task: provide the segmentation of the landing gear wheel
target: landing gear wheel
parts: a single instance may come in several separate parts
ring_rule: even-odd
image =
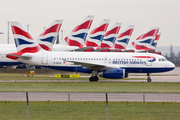
[[[149,82],[151,82],[151,79],[149,78],[146,80]]]
[[[100,79],[96,76],[92,77],[90,77],[89,80],[90,82],[94,82],[99,80]]]

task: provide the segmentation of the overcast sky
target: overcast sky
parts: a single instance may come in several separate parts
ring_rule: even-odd
[[[7,21],[18,21],[22,23],[25,28],[27,24],[30,24],[29,31],[33,38],[37,38],[44,29],[43,28],[44,26],[48,26],[56,19],[64,19],[62,27],[64,31],[64,37],[69,34],[74,27],[78,24],[88,15],[95,15],[95,17],[91,27],[91,30],[103,20],[101,19],[111,19],[109,27],[110,27],[117,22],[122,22],[122,26],[120,32],[124,31],[129,25],[135,25],[135,28],[131,38],[131,42],[137,38],[141,34],[148,30],[151,27],[160,27],[160,30],[162,33],[158,46],[168,46],[171,44],[174,46],[180,46],[180,0],[1,0],[0,7],[0,32],[3,32],[5,34],[0,34],[0,43],[7,43]],[[10,28],[10,43],[14,43],[13,36]]]

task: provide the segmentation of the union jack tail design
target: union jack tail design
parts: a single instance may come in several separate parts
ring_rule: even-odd
[[[92,23],[94,16],[87,16],[82,22],[75,27],[72,31],[65,39],[66,43],[70,46],[77,46],[81,48],[82,47],[83,47],[85,39],[86,39],[87,35]]]
[[[38,43],[44,50],[51,51],[56,39],[57,39],[57,36],[62,25],[63,20],[55,20],[45,31],[41,33],[37,40]]]
[[[22,54],[25,53],[34,53],[38,52],[41,48],[38,44],[25,29],[22,25],[18,22],[11,21],[10,24],[11,22],[11,26],[14,37],[15,44],[17,49],[17,52]]]
[[[129,42],[131,36],[134,29],[134,25],[129,25],[127,29],[125,31],[120,34],[119,35],[116,39],[114,46],[115,49],[126,49],[127,46]]]
[[[101,43],[101,42],[104,37],[104,35],[106,31],[110,21],[110,19],[104,19],[99,25],[90,32],[90,35],[89,33],[85,42],[85,45],[88,47],[98,47]]]
[[[152,49],[156,49],[156,47],[161,35],[161,32],[158,32],[158,33],[153,41],[151,45],[152,45]]]
[[[106,32],[103,40],[100,46],[100,48],[112,48],[116,39],[118,33],[121,27],[121,23],[116,23],[110,30]]]
[[[132,44],[135,48],[137,50],[149,50],[153,48],[151,46],[159,30],[159,28],[157,27],[149,29],[146,33],[145,33],[141,35],[137,38],[135,42],[132,42]]]

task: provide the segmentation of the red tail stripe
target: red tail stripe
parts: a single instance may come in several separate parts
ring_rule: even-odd
[[[72,31],[73,32],[75,32],[81,29],[90,29],[91,23],[92,25],[92,20],[89,20],[84,23],[75,27]]]
[[[131,36],[133,31],[133,29],[130,29],[120,34],[117,38],[120,38],[127,35]]]
[[[86,40],[86,46],[89,47],[98,47],[98,45],[96,43]]]
[[[119,49],[127,49],[123,46],[118,44],[116,44],[115,43],[114,48]]]
[[[137,40],[142,39],[149,36],[155,36],[158,32],[159,28],[158,30],[156,29],[154,29],[145,34],[141,35],[141,37],[138,37]]]
[[[107,29],[108,23],[106,24],[104,24],[97,28],[93,30],[92,30],[90,34],[92,34],[102,31],[106,31]]]
[[[45,49],[43,50],[51,51],[51,49],[47,46],[43,44],[39,44],[41,48]]]
[[[82,47],[83,45],[77,41],[69,39],[67,36],[65,39],[66,43],[70,46],[75,46]]]
[[[105,35],[106,36],[110,35],[111,34],[118,34],[120,27],[117,27],[113,28],[113,29],[106,32]]]
[[[14,34],[21,35],[32,40],[33,40],[33,39],[29,33],[25,31],[24,31],[21,29],[15,26],[11,26],[12,28],[13,35]]]
[[[39,51],[40,50],[39,46],[34,46],[36,47],[28,47],[23,49],[17,52],[24,53],[35,53]]]
[[[109,44],[101,43],[100,47],[103,48],[111,48],[111,46],[107,45]]]
[[[47,29],[42,33],[41,34],[40,36],[43,36],[49,33],[56,32],[58,32],[62,24],[61,23],[59,28],[59,24],[55,24],[55,25]]]

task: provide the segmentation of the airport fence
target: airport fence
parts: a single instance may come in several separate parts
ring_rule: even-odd
[[[156,94],[157,97],[153,101],[154,94],[148,93],[57,93],[25,92],[18,92],[20,93],[14,92],[8,92],[8,94],[4,93],[0,93],[0,117],[2,108],[4,114],[11,114],[15,113],[15,116],[19,116],[24,119],[27,118],[27,120],[31,119],[35,119],[39,120],[44,119],[68,119],[70,118],[74,120],[76,118],[72,118],[69,116],[73,116],[79,119],[86,119],[88,116],[87,120],[92,119],[122,119],[128,118],[129,119],[135,119],[139,116],[132,117],[134,116],[127,116],[123,114],[129,113],[127,115],[132,113],[137,114],[139,113],[141,117],[145,117],[141,114],[144,112],[147,113],[147,117],[152,110],[152,114],[156,113],[156,108],[157,110],[157,114],[155,114],[155,118],[158,118],[160,116],[158,114],[166,110],[169,112],[164,113],[167,118],[171,118],[171,114],[175,111],[177,117],[180,112],[179,108],[180,104],[177,98],[180,98],[180,94]],[[10,105],[9,111],[6,107],[10,104],[13,106],[17,104],[17,106],[12,109]],[[173,106],[175,102],[175,106],[171,107],[174,109],[169,108],[169,102]],[[3,101],[2,94],[6,94]],[[11,103],[10,101],[17,101]],[[122,118],[123,115],[126,118]],[[139,105],[139,103],[144,105]],[[159,111],[158,109],[163,109]],[[4,103],[1,102],[4,101]],[[4,106],[4,111],[3,109]],[[178,107],[176,108],[173,107]],[[9,112],[12,111],[14,112]],[[10,116],[5,116],[8,117]]]

